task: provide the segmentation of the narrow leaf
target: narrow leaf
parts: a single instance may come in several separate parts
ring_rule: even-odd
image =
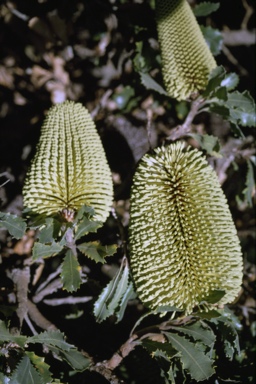
[[[40,258],[45,258],[49,257],[54,256],[61,252],[63,248],[59,243],[53,242],[49,246],[48,244],[44,244],[37,242],[36,242],[32,250],[32,256],[33,260],[36,260]]]
[[[63,285],[63,289],[67,290],[68,292],[72,292],[77,290],[80,286],[82,282],[81,275],[81,267],[79,263],[78,262],[77,257],[73,254],[71,250],[69,249],[66,253],[66,255],[62,264],[61,277],[61,278]]]
[[[210,135],[203,135],[190,133],[190,134],[187,135],[195,139],[200,145],[202,149],[206,151],[209,155],[220,158],[223,156],[219,153],[220,149],[220,144],[218,138],[214,136]]]
[[[0,320],[0,344],[2,344],[4,342],[11,342],[16,344],[23,348],[26,343],[27,339],[26,336],[18,335],[12,335],[6,327],[4,321]]]
[[[128,286],[129,273],[129,269],[125,258],[124,258],[119,270],[115,277],[113,278],[103,290],[101,294],[97,300],[94,305],[94,314],[98,323],[104,320],[108,317],[114,314],[115,311],[118,307],[122,298],[126,291]]]
[[[31,361],[38,371],[42,377],[43,381],[43,383],[50,383],[52,380],[51,375],[52,377],[52,375],[49,369],[50,367],[49,365],[45,363],[45,358],[41,357],[37,355],[33,352],[26,351],[26,355],[29,357]]]
[[[85,255],[97,262],[105,263],[105,257],[112,255],[117,252],[116,251],[117,247],[116,245],[109,245],[101,246],[99,242],[95,241],[96,242],[89,242],[80,244],[77,248]]]
[[[84,218],[79,224],[76,230],[75,239],[76,240],[80,239],[83,236],[89,233],[90,232],[97,232],[97,229],[101,227],[102,225],[102,223],[98,221],[93,221],[89,219],[86,217],[84,217]]]
[[[25,355],[20,362],[17,367],[10,379],[9,384],[42,384],[43,382],[42,378],[34,367],[31,363],[29,357]]]
[[[216,337],[210,327],[203,323],[197,322],[194,323],[189,325],[183,326],[175,326],[171,327],[171,329],[189,336],[193,338],[196,341],[200,341],[204,343],[206,345],[210,347],[215,343]]]
[[[120,322],[122,319],[124,315],[125,310],[129,301],[135,299],[137,296],[136,292],[134,290],[133,284],[134,283],[130,282],[127,289],[122,298],[119,306],[119,310],[116,311],[116,323]]]
[[[44,227],[40,229],[38,237],[40,243],[52,243],[56,237],[57,237],[61,227],[61,223],[58,221],[52,218],[46,218]]]
[[[228,91],[229,90],[233,90],[237,86],[239,82],[239,78],[237,74],[235,73],[228,73],[225,78],[222,80],[221,85],[222,87],[226,87]]]
[[[163,87],[154,80],[148,73],[140,72],[139,73],[141,78],[141,82],[145,87],[147,89],[153,90],[157,92],[166,96],[168,96],[167,92],[163,89]]]
[[[63,358],[67,361],[70,366],[77,371],[83,371],[88,368],[91,363],[91,362],[89,359],[82,355],[83,354],[76,349],[72,349],[67,352],[62,352],[62,354]]]
[[[207,44],[209,47],[211,51],[214,56],[218,55],[221,51],[223,42],[223,37],[221,33],[218,29],[215,29],[210,26],[200,26],[202,32]]]
[[[0,227],[7,229],[11,235],[12,236],[16,239],[20,239],[25,233],[27,227],[25,222],[23,218],[17,216],[9,213],[6,213],[0,212]]]
[[[226,72],[224,68],[222,66],[218,66],[212,71],[209,77],[209,81],[207,86],[203,94],[204,97],[210,97],[211,93],[215,91],[221,84],[222,81],[224,80]]]
[[[46,331],[33,336],[27,338],[27,344],[31,343],[33,344],[38,343],[43,344],[48,347],[57,347],[61,350],[64,351],[68,351],[74,347],[70,344],[65,341],[65,337],[63,333],[62,333],[58,330],[54,331]]]
[[[224,290],[216,289],[209,293],[206,297],[202,299],[202,302],[211,303],[209,304],[214,304],[221,300],[221,299],[225,294],[226,292]]]
[[[164,332],[167,338],[174,348],[181,353],[181,358],[184,368],[187,369],[193,379],[200,381],[206,380],[213,375],[215,371],[212,365],[212,361],[205,354],[205,353],[197,349],[195,344],[190,342],[186,338],[173,333]]]
[[[207,16],[212,13],[219,9],[220,3],[202,2],[201,3],[196,5],[193,9],[194,15],[197,17]]]

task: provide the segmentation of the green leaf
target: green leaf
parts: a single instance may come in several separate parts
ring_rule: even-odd
[[[125,258],[124,258],[121,265],[119,270],[115,277],[110,281],[106,287],[105,287],[97,300],[94,305],[94,314],[98,322],[102,322],[104,320],[108,317],[114,314],[115,310],[117,310],[120,304],[120,302],[128,287],[129,274],[129,270],[127,262]]]
[[[221,52],[223,40],[223,37],[220,31],[209,26],[205,27],[206,26],[200,26],[202,32],[207,44],[209,47],[211,51],[214,56],[218,55]]]
[[[204,135],[189,133],[188,136],[194,138],[200,145],[203,150],[204,150],[209,154],[218,158],[220,158],[223,156],[219,153],[220,149],[220,145],[219,140],[216,136],[208,135]]]
[[[122,319],[124,315],[125,310],[129,301],[135,299],[137,296],[136,292],[134,290],[133,284],[134,283],[130,282],[127,289],[122,298],[119,306],[119,310],[117,310],[115,314],[116,316],[116,323],[120,322]]]
[[[139,72],[141,80],[141,82],[145,87],[146,89],[153,90],[157,92],[166,96],[168,96],[168,93],[164,90],[162,86],[155,81],[148,73]]]
[[[91,218],[95,215],[95,212],[93,208],[89,206],[85,205],[83,205],[77,212],[75,216],[75,218],[74,222],[76,223],[84,218],[84,217]]]
[[[75,235],[75,240],[77,240],[79,239],[90,232],[97,232],[97,229],[101,227],[102,225],[102,223],[98,221],[93,221],[89,219],[86,217],[84,217],[82,221],[78,224]]]
[[[230,116],[230,121],[243,126],[254,127],[256,126],[256,122],[255,105],[254,101],[250,94],[246,91],[242,93],[237,91],[228,94],[228,99],[225,105],[229,108]]]
[[[145,338],[141,342],[142,346],[145,347],[152,357],[156,357],[154,358],[160,357],[166,359],[168,362],[173,357],[178,354],[176,349],[173,348],[172,344],[171,344],[167,342],[163,343]]]
[[[61,227],[61,223],[58,221],[52,218],[46,218],[45,223],[45,225],[42,229],[41,227],[38,236],[38,238],[40,243],[50,243],[54,242],[54,239],[56,239],[59,233]]]
[[[135,94],[134,87],[133,89],[130,85],[126,86],[120,91],[122,92],[115,93],[112,97],[116,104],[119,109],[124,109],[127,105],[130,100]]]
[[[63,357],[71,367],[77,371],[83,371],[89,367],[91,363],[90,359],[87,358],[83,356],[81,352],[80,352],[76,349],[71,349],[67,352],[62,352],[62,355]]]
[[[51,382],[52,380],[51,375],[52,377],[52,375],[49,369],[50,367],[49,365],[45,363],[45,358],[41,357],[37,355],[33,352],[26,351],[26,355],[29,357],[31,361],[38,371],[42,377],[43,383],[46,384]]]
[[[238,335],[236,330],[235,325],[230,315],[226,313],[226,315],[211,319],[211,322],[216,324],[218,330],[218,334],[219,334],[224,347],[224,351],[226,355],[226,356],[229,360],[233,360],[234,354],[234,352],[240,353],[240,348]]]
[[[181,353],[181,358],[184,368],[187,369],[193,379],[200,381],[206,380],[213,375],[215,371],[212,365],[213,362],[210,359],[205,353],[201,351],[196,348],[196,344],[189,341],[186,338],[173,333],[167,332],[163,332],[166,336],[169,341],[175,349]]]
[[[2,344],[4,342],[11,342],[16,344],[22,348],[24,347],[27,341],[27,337],[26,336],[18,335],[12,335],[6,327],[4,321],[0,320],[0,344]]]
[[[206,297],[202,299],[201,303],[199,305],[206,302],[207,303],[214,304],[220,301],[223,296],[224,296],[226,292],[224,290],[216,289],[209,293]]]
[[[31,344],[39,343],[44,345],[48,347],[48,348],[55,347],[62,351],[68,351],[73,348],[75,347],[65,341],[65,335],[58,330],[51,330],[53,331],[48,331],[42,332],[38,334],[27,338],[27,343],[33,343]]]
[[[43,384],[43,382],[42,378],[39,374],[38,372],[31,363],[29,357],[25,355],[21,360],[18,365],[15,371],[11,377],[9,383],[10,384]]]
[[[0,384],[9,384],[10,382],[10,378],[6,376],[2,373],[0,371]]]
[[[196,316],[201,318],[204,319],[209,319],[209,320],[213,318],[219,317],[222,315],[217,311],[212,309],[206,312],[207,311],[201,311],[196,313]]]
[[[52,244],[44,244],[37,242],[36,242],[32,250],[32,259],[35,260],[39,259],[40,258],[45,258],[49,257],[54,256],[61,252],[63,248],[64,247],[59,244],[60,243],[52,242]]]
[[[194,15],[197,17],[207,16],[212,13],[219,9],[220,3],[202,2],[200,4],[196,4],[194,8],[193,9]]]
[[[82,282],[81,275],[81,267],[79,263],[78,262],[77,258],[73,253],[71,249],[67,250],[66,255],[62,264],[61,277],[61,278],[63,285],[63,289],[67,290],[68,292],[72,292],[77,290],[80,286]]]
[[[223,87],[226,87],[227,90],[233,90],[237,86],[239,82],[239,78],[237,74],[235,73],[230,73],[226,75],[226,76],[222,81],[220,85]]]
[[[171,329],[192,337],[195,341],[199,341],[206,345],[210,347],[215,343],[216,337],[210,327],[209,327],[204,323],[198,321],[188,325],[182,326],[172,326]]]
[[[20,239],[25,233],[27,226],[23,218],[17,216],[9,213],[6,213],[0,212],[0,227],[7,229],[9,231],[10,235],[16,239]]]
[[[215,92],[217,88],[221,86],[221,82],[224,80],[226,73],[226,72],[224,68],[225,67],[219,66],[212,70],[209,77],[209,81],[207,86],[203,94],[203,97],[208,97],[209,99],[211,95]]]
[[[97,262],[105,263],[105,257],[112,255],[117,252],[116,251],[117,247],[116,245],[107,245],[103,246],[97,241],[93,242],[91,242],[83,243],[76,247],[84,254],[93,260]]]

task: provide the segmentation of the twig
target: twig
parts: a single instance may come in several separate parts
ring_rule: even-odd
[[[242,0],[242,2],[246,12],[242,21],[241,26],[242,29],[247,29],[247,26],[250,18],[254,12],[253,6],[252,8],[247,2],[247,0]]]
[[[61,305],[70,304],[85,303],[93,299],[93,297],[92,296],[80,297],[76,297],[70,296],[65,298],[61,298],[47,299],[43,300],[44,303],[51,306]]]
[[[190,132],[193,120],[198,113],[200,107],[204,102],[204,100],[200,97],[197,99],[191,102],[191,108],[183,124],[178,126],[172,130],[171,134],[167,137],[167,140],[176,140],[181,137],[186,135],[189,131]]]
[[[123,251],[124,258],[125,257],[127,257],[127,242],[126,238],[125,231],[124,227],[121,221],[117,215],[116,211],[113,207],[111,210],[112,215],[115,219],[117,222],[119,230],[121,240]]]
[[[57,327],[42,315],[35,304],[28,300],[27,302],[28,314],[33,322],[39,327],[45,330],[57,330]]]

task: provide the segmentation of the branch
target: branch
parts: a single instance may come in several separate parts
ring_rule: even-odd
[[[231,30],[223,31],[222,33],[223,39],[223,43],[228,46],[238,46],[242,45],[247,46],[254,45],[256,42],[256,37],[255,32],[256,34],[256,28],[251,31],[249,31],[245,29],[240,29],[242,30]]]
[[[193,120],[197,114],[200,107],[203,104],[204,100],[200,97],[197,99],[191,102],[191,108],[183,124],[178,126],[172,130],[171,134],[167,137],[167,140],[176,140],[181,137],[186,136],[187,133],[191,131],[191,128]]]

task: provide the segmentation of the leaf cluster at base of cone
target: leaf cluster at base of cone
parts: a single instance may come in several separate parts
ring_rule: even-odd
[[[156,20],[162,60],[162,70],[164,82],[169,96],[180,100],[184,100],[206,88],[210,72],[216,67],[216,63],[205,41],[199,26],[187,0],[156,0]]]
[[[37,213],[52,215],[62,211],[66,217],[71,217],[82,205],[93,206],[96,220],[105,221],[111,208],[113,196],[113,187],[111,174],[102,144],[94,123],[88,111],[82,104],[67,101],[50,108],[42,128],[41,134],[36,153],[26,178],[23,190],[24,205]]]
[[[203,156],[201,152],[196,149],[185,149],[183,143],[177,142],[166,147],[156,148],[152,154],[146,154],[140,162],[134,176],[131,197],[131,205],[129,235],[131,263],[132,272],[138,295],[144,304],[152,309],[162,306],[169,305],[184,310],[187,314],[192,312],[193,308],[205,302],[224,304],[232,302],[239,293],[242,280],[242,259],[239,241],[226,198],[221,188],[216,174]]]

